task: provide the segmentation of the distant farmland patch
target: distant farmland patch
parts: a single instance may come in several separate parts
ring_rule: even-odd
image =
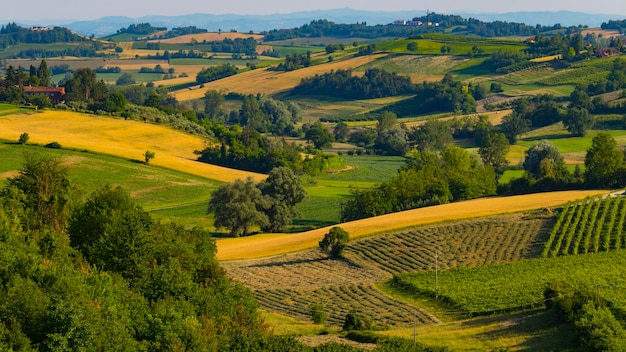
[[[238,39],[236,38],[246,39],[251,37],[257,40],[261,40],[265,37],[263,35],[235,32],[211,32],[207,33],[200,33],[184,35],[172,38],[162,39],[152,39],[148,42],[158,42],[170,44],[178,44],[191,43],[193,38],[194,39],[199,42],[221,41],[225,39]]]
[[[332,70],[347,69],[352,69],[358,67],[378,58],[386,56],[383,54],[368,56],[362,56],[350,59],[317,65],[289,72],[275,71],[270,71],[266,69],[258,69],[245,72],[219,80],[204,84],[204,88],[195,87],[192,89],[179,91],[172,93],[179,101],[184,101],[202,98],[207,90],[213,90],[246,94],[255,94],[259,93],[269,95],[289,90],[296,86],[304,78],[329,72]]]

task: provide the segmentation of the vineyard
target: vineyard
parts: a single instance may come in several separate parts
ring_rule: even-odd
[[[356,310],[373,320],[379,327],[412,325],[415,320],[420,324],[436,323],[437,319],[429,314],[398,300],[391,298],[375,288],[373,284],[391,278],[391,274],[431,270],[424,275],[432,276],[435,265],[434,256],[438,254],[439,268],[445,269],[460,266],[471,266],[512,261],[539,256],[553,223],[552,216],[538,212],[529,214],[517,214],[491,217],[470,221],[450,223],[413,228],[402,232],[358,239],[351,243],[346,249],[346,260],[331,260],[316,249],[302,252],[254,260],[227,261],[221,263],[230,276],[250,287],[264,309],[306,321],[311,321],[311,306],[318,303],[328,315],[327,325],[342,326],[346,313]]]
[[[559,215],[542,252],[542,257],[553,257],[572,254],[596,253],[626,247],[626,239],[623,235],[624,231],[624,223],[626,216],[626,200],[621,197],[608,197],[603,199],[593,198],[587,198],[582,201],[567,204]]]
[[[454,223],[430,227],[418,228],[410,231],[362,239],[350,244],[348,248],[348,253],[357,257],[355,261],[364,261],[392,274],[435,269],[435,255],[438,255],[438,264],[440,268],[450,268],[460,266],[472,266],[513,261],[538,256],[542,247],[540,242],[547,234],[552,223],[550,219],[524,219],[519,215],[505,216],[483,219],[471,222]]]
[[[562,280],[581,290],[591,290],[614,304],[616,308],[626,308],[626,292],[624,285],[626,281],[626,273],[623,269],[626,264],[626,250],[618,250],[610,252],[573,256],[566,256],[554,258],[540,258],[509,263],[484,266],[473,268],[457,268],[439,272],[439,298],[448,303],[457,314],[463,312],[469,315],[479,315],[513,311],[544,304],[543,295],[546,284],[558,280]],[[430,272],[403,274],[396,276],[395,282],[406,289],[416,293],[434,295],[434,273]]]

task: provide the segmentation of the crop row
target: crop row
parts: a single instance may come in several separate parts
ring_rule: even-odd
[[[619,250],[611,252],[553,258],[540,258],[515,262],[470,268],[457,268],[439,272],[439,297],[453,306],[457,310],[472,315],[488,314],[496,312],[512,311],[534,306],[543,305],[543,292],[547,283],[557,280],[565,281],[580,289],[589,289],[612,302],[618,308],[626,308],[626,292],[624,284],[626,280],[626,273],[623,269],[626,264],[626,250]],[[434,276],[432,272],[423,272],[397,275],[395,279],[404,287],[415,292],[434,295]]]
[[[437,265],[443,269],[459,266],[471,266],[518,260],[539,255],[535,249],[540,234],[545,233],[551,224],[548,220],[538,219],[527,220],[511,217],[498,217],[498,218],[451,224],[422,228],[405,232],[367,238],[353,242],[347,248],[347,254],[356,256],[355,260],[364,262],[392,274],[418,271],[435,270],[435,256],[437,256]]]
[[[605,251],[613,249],[619,249],[626,246],[624,235],[624,222],[626,215],[626,200],[618,197],[609,197],[604,199],[589,198],[573,204],[569,203],[563,208],[556,221],[542,253],[542,257],[554,257],[562,255]]]
[[[311,290],[278,289],[260,290],[253,292],[263,308],[302,320],[311,320],[311,306],[320,305],[327,315],[326,324],[330,325],[341,326],[349,312],[356,311],[369,318],[378,327],[401,326],[408,326],[416,323],[421,325],[438,322],[434,317],[418,309],[385,295],[371,285],[346,285],[327,287]]]

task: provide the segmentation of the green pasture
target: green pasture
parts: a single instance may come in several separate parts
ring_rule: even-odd
[[[249,63],[255,63],[259,64],[272,63],[277,60],[250,59],[234,59],[230,56],[223,56],[225,57],[203,58],[180,58],[170,59],[170,65],[180,65],[182,66],[187,65],[214,66],[222,65],[227,64],[231,64],[237,66],[245,66]]]
[[[282,57],[289,55],[299,54],[303,54],[308,52],[315,53],[321,52],[325,50],[325,48],[320,46],[312,46],[304,45],[300,46],[300,45],[296,46],[286,45],[272,45],[274,51],[278,53]]]
[[[404,39],[381,43],[376,45],[376,50],[380,50],[395,53],[410,53],[407,49],[407,45],[412,42],[417,44],[418,48],[413,54],[419,54],[430,55],[437,54],[441,55],[441,49],[444,45],[450,47],[449,55],[468,55],[472,53],[472,48],[475,46],[482,50],[481,55],[487,54],[491,54],[498,51],[520,51],[527,46],[512,42],[508,43],[500,41],[480,41],[464,40],[460,41],[452,40],[412,39]]]
[[[525,147],[530,147],[535,143],[542,140],[547,140],[558,148],[561,153],[568,153],[585,152],[591,147],[593,137],[600,132],[605,132],[611,135],[616,141],[618,146],[621,147],[626,146],[626,130],[591,130],[583,137],[574,137],[561,130],[551,130],[548,125],[548,128],[536,130],[529,134],[525,135],[518,141],[518,145],[521,145]],[[539,132],[544,131],[544,133]]]
[[[449,304],[450,309],[472,315],[477,315],[520,310],[543,305],[543,291],[548,283],[559,280],[565,281],[581,290],[590,290],[614,303],[617,308],[626,308],[626,271],[622,270],[626,263],[626,250],[617,250],[610,252],[560,257],[547,259],[535,259],[470,268],[457,268],[438,272],[439,299]],[[399,282],[410,291],[423,295],[435,296],[435,272],[427,272],[398,275]]]
[[[211,192],[219,186],[218,182],[175,171],[147,165],[134,161],[82,151],[75,151],[59,149],[47,149],[40,146],[14,144],[14,142],[5,142],[0,145],[0,183],[4,183],[6,178],[14,176],[21,167],[24,159],[24,153],[48,154],[60,158],[63,164],[68,167],[73,183],[77,185],[84,197],[98,188],[107,184],[115,186],[120,186],[127,190],[136,201],[147,210],[160,209],[157,215],[161,218],[167,219],[171,216],[166,210],[170,210],[172,219],[180,213],[177,208],[184,208],[190,204],[201,202],[208,202]],[[181,223],[186,224],[194,219],[179,217]]]
[[[121,73],[97,73],[97,79],[102,80],[106,83],[111,84],[115,84],[115,83],[119,77],[126,73],[130,74],[134,78],[136,82],[144,83],[147,82],[158,81],[163,79],[164,74],[160,73],[146,73],[130,72],[126,72],[122,71]]]
[[[59,149],[47,149],[40,146],[15,144],[19,136],[16,136],[16,141],[5,141],[0,144],[0,185],[4,184],[5,178],[15,176],[23,163],[25,152],[53,155],[60,158],[63,164],[69,168],[71,178],[85,196],[104,185],[120,186],[127,190],[140,206],[164,221],[173,221],[189,227],[196,226],[212,229],[212,215],[206,213],[210,193],[219,186],[218,182],[199,177],[123,159],[88,152]],[[403,163],[403,157],[345,156],[346,164],[351,166],[350,170],[343,172],[318,176],[308,181],[306,187],[309,199],[297,206],[302,216],[294,221],[293,230],[297,230],[321,227],[339,222],[341,201],[350,194],[350,188],[370,188],[381,182],[389,179]],[[0,103],[0,112],[15,106]]]
[[[558,97],[569,96],[575,90],[575,85],[555,85],[533,84],[514,85],[505,83],[502,83],[501,85],[505,95],[514,96],[529,95],[546,94],[550,94]]]
[[[22,43],[18,45],[13,45],[3,49],[0,49],[0,58],[4,59],[5,58],[13,57],[23,51],[32,50],[60,51],[70,49],[74,49],[81,46],[90,47],[93,45],[91,42],[84,42],[80,43],[54,43],[50,44],[30,43]],[[38,66],[40,62],[40,60],[36,61],[32,61],[38,64],[33,63],[33,65]]]

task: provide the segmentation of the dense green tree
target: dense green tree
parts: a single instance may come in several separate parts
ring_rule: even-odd
[[[512,145],[516,143],[518,136],[528,131],[530,125],[530,121],[524,118],[519,114],[513,111],[512,113],[504,117],[499,127],[499,129],[507,138]]]
[[[502,175],[506,166],[509,163],[506,156],[510,148],[509,142],[505,135],[501,133],[493,132],[488,134],[483,140],[478,152],[484,164],[492,166],[498,175]]]
[[[601,187],[607,187],[622,186],[615,183],[623,178],[617,174],[624,169],[624,155],[617,149],[615,139],[607,133],[603,132],[597,135],[593,138],[591,148],[587,150],[585,158],[585,182],[592,186]]]
[[[222,114],[222,110],[223,106],[225,100],[222,94],[214,90],[210,90],[205,93],[203,100],[204,100],[204,111],[207,116],[211,119],[215,120]]]
[[[524,170],[537,179],[547,178],[562,179],[567,176],[567,170],[564,160],[557,147],[545,140],[536,143],[525,152],[525,158],[523,164]]]
[[[584,109],[591,111],[595,108],[594,107],[592,100],[588,94],[583,88],[577,87],[570,95],[570,102],[569,107]]]
[[[42,86],[46,86],[46,87],[50,85],[50,76],[51,76],[46,60],[44,60],[46,59],[42,60],[37,71],[37,76],[39,80],[39,85]]]
[[[587,130],[593,127],[595,121],[594,117],[590,114],[588,110],[584,108],[571,107],[567,109],[567,113],[563,119],[563,123],[567,130],[574,136],[580,137],[584,136]]]
[[[343,251],[346,245],[349,241],[349,234],[345,230],[340,227],[332,227],[329,232],[325,234],[323,239],[319,242],[319,246],[322,251],[329,254],[332,258],[338,258],[343,256]]]
[[[334,141],[334,137],[322,123],[318,121],[309,127],[305,134],[305,138],[313,144],[316,149],[322,149],[330,147],[333,141]]]
[[[339,142],[344,142],[346,141],[349,134],[349,128],[347,124],[343,121],[339,121],[335,126],[333,130],[333,135],[335,140]]]
[[[136,83],[136,81],[132,75],[128,73],[123,73],[123,74],[119,76],[119,77],[116,81],[116,85],[119,86],[132,85]]]
[[[388,111],[383,111],[377,118],[377,131],[380,132],[384,130],[391,129],[397,122],[397,116],[394,112]]]
[[[248,236],[250,227],[255,226],[265,227],[269,225],[269,220],[265,212],[270,206],[270,200],[262,194],[261,190],[257,188],[252,179],[248,177],[247,181],[237,180],[231,183],[223,184],[211,194],[208,211],[214,213],[214,226],[219,229],[223,227],[229,229],[232,237]]]
[[[306,198],[307,194],[298,176],[290,169],[286,167],[279,167],[273,169],[265,180],[261,181],[258,186],[264,196],[269,196],[271,206],[265,211],[269,221],[269,225],[262,227],[262,230],[268,232],[278,232],[282,230],[284,226],[289,225],[294,217],[298,215],[295,206]]]
[[[405,129],[399,126],[396,126],[391,128],[380,131],[377,136],[375,147],[378,153],[389,155],[398,155],[402,156],[407,152],[409,148],[407,134]]]
[[[65,229],[73,203],[75,190],[70,180],[67,168],[61,165],[60,160],[49,156],[43,156],[27,153],[25,157],[25,161],[19,175],[7,180],[7,188],[14,188],[15,192],[5,189],[4,193],[14,194],[24,211],[23,223],[28,229],[39,230],[47,228],[60,232]]]
[[[37,69],[32,65],[30,65],[29,72],[29,76],[28,85],[33,86],[39,86],[39,79],[37,75]]]
[[[109,94],[104,102],[101,107],[103,111],[112,112],[121,112],[125,110],[128,103],[124,95],[118,92],[113,93]]]
[[[142,212],[141,208],[137,207],[131,199],[129,193],[120,187],[113,188],[107,185],[98,189],[91,194],[84,204],[78,207],[72,214],[69,224],[68,230],[72,246],[90,255],[90,250],[91,246],[104,236],[107,229],[111,226],[110,223],[123,214],[135,212]]]
[[[108,91],[106,85],[103,81],[97,81],[96,73],[92,70],[88,68],[82,68],[75,71],[70,79],[65,83],[66,93],[66,101],[90,102],[88,103],[102,101],[108,96]]]
[[[257,98],[253,95],[248,95],[244,97],[241,109],[239,115],[241,120],[241,124],[248,127],[261,132],[266,131],[268,126],[268,122],[263,113],[261,109],[261,106]]]
[[[409,138],[419,150],[441,150],[447,145],[453,142],[453,138],[451,126],[445,121],[430,120],[420,126],[412,127]]]

